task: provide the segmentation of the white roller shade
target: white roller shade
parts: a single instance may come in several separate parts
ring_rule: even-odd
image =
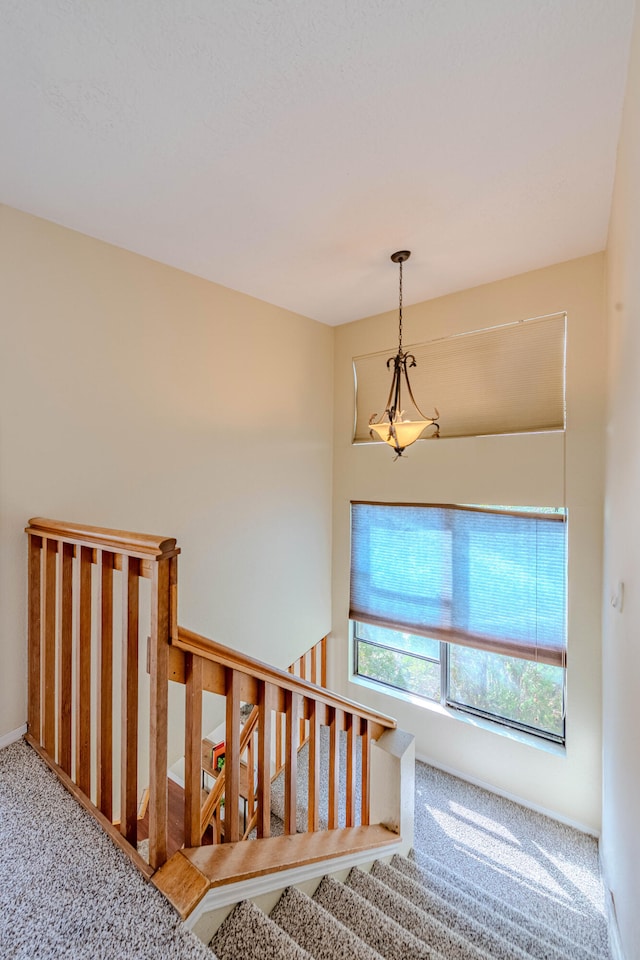
[[[407,348],[415,357],[417,365],[409,370],[413,392],[422,411],[428,418],[436,407],[440,413],[440,434],[443,438],[561,430],[565,428],[565,354],[566,314],[561,314],[519,322],[425,343]],[[383,415],[392,376],[385,363],[397,351],[393,347],[386,351],[353,359],[356,385],[356,413],[355,442],[371,442],[369,423],[372,414]]]

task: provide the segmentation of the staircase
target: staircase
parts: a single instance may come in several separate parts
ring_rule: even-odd
[[[279,670],[178,626],[176,540],[36,518],[29,523],[29,730],[26,741],[146,878],[150,879],[220,960],[310,960],[363,960],[429,958],[441,960],[606,960],[610,957],[605,928],[581,927],[557,901],[535,914],[509,903],[509,877],[505,875],[504,898],[489,893],[421,852],[409,851],[413,839],[414,737],[398,729],[395,721],[307,680],[304,655],[299,673]],[[185,686],[185,786],[174,818],[167,779],[168,684]],[[225,765],[208,794],[202,795],[202,697],[218,697],[225,717]],[[149,717],[146,773],[150,800],[145,824],[138,819],[139,691],[148,691]],[[150,622],[146,653],[140,649],[139,590],[143,579],[150,580]],[[114,583],[122,592],[122,627],[118,633],[114,620]],[[320,658],[324,681],[326,649],[309,651],[311,679]],[[114,737],[113,704],[118,687],[121,715],[119,737]],[[113,766],[120,766],[120,789],[113,781]],[[147,842],[146,858],[139,855],[137,842]],[[173,841],[169,826],[175,818],[179,826]],[[213,820],[213,844],[204,844]],[[92,675],[98,678],[92,710]],[[241,824],[241,799],[249,805]],[[240,721],[246,705],[251,709],[248,720]]]
[[[610,956],[604,932],[600,940],[586,944],[575,929],[571,935],[541,919],[512,907],[507,901],[492,896],[424,854],[412,851],[408,858],[395,855],[388,864],[378,859],[369,872],[354,867],[343,882],[326,875],[314,890],[307,894],[293,887],[288,888],[268,915],[248,900],[238,904],[220,926],[209,946],[219,960],[342,960],[399,960],[490,960],[603,960]]]
[[[218,960],[270,960],[276,958],[299,960],[381,960],[423,960],[597,960],[610,958],[606,924],[587,923],[551,899],[545,907],[532,896],[530,913],[512,903],[522,904],[522,890],[510,889],[511,878],[504,876],[504,895],[499,897],[420,850],[412,849],[407,858],[398,854],[305,884],[288,887],[274,906],[263,910],[248,899],[240,903],[224,919],[209,944]],[[306,821],[305,747],[301,748],[297,788],[300,826]],[[272,809],[275,821],[283,812],[281,777],[272,784]],[[320,739],[320,776],[326,776],[329,753],[326,732]],[[344,811],[340,810],[338,820],[342,827]],[[324,820],[327,811],[320,810],[320,821]]]

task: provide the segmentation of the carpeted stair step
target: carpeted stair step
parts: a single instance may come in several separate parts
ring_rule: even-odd
[[[312,898],[328,911],[338,920],[350,929],[383,957],[389,960],[445,960],[445,956],[435,949],[430,947],[376,907],[354,890],[330,877],[324,877]]]
[[[460,895],[470,897],[472,901],[479,902],[521,930],[525,931],[542,942],[554,947],[572,960],[604,960],[609,957],[608,937],[604,921],[602,928],[588,934],[593,941],[591,947],[584,944],[585,922],[579,924],[578,941],[572,937],[573,928],[569,908],[563,907],[559,919],[561,926],[557,929],[540,921],[536,916],[519,909],[506,900],[495,896],[483,888],[454,871],[447,865],[421,852],[412,850],[408,858],[394,858],[391,865],[400,869],[408,876],[429,887],[444,897],[457,900]]]
[[[439,921],[422,910],[377,878],[355,867],[348,876],[346,884],[411,933],[439,952],[449,960],[491,960],[489,953],[475,946],[463,937],[447,928]]]
[[[315,901],[295,888],[290,887],[283,894],[271,912],[270,918],[282,928],[297,944],[303,948],[316,960],[382,960],[380,954]]]
[[[300,946],[279,926],[250,901],[243,901],[237,905],[220,926],[211,942],[210,946],[218,960],[313,960],[310,954]]]
[[[386,884],[426,913],[437,919],[444,925],[487,953],[495,960],[531,960],[531,955],[469,914],[407,876],[401,870],[377,860],[372,869],[372,875]],[[561,960],[561,956],[549,953],[548,960]]]

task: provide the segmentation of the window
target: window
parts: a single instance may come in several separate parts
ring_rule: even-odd
[[[413,390],[426,414],[435,407],[444,413],[440,425],[440,438],[563,430],[565,426],[565,362],[566,314],[561,314],[516,322],[411,346],[410,353],[415,356],[418,365],[410,371]],[[379,438],[371,435],[369,423],[373,412],[379,413],[389,388],[388,357],[394,353],[393,348],[371,355],[355,357],[353,361],[355,388],[355,443],[379,442]]]
[[[353,503],[352,512],[351,618],[354,622],[354,661],[356,674],[393,688],[559,741],[564,741],[564,682],[566,658],[566,516],[562,508],[427,506]]]

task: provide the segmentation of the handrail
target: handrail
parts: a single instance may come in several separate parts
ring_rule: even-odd
[[[165,558],[176,555],[176,539],[156,536],[121,530],[116,530],[36,517],[29,520],[26,530],[28,534],[50,538],[60,541],[99,548],[109,548],[133,557],[154,559]]]
[[[172,645],[187,653],[201,657],[264,682],[273,684],[292,693],[310,698],[331,708],[357,714],[360,718],[389,729],[394,729],[398,726],[396,720],[358,703],[278,668],[274,667],[179,626],[177,639],[172,639]]]

